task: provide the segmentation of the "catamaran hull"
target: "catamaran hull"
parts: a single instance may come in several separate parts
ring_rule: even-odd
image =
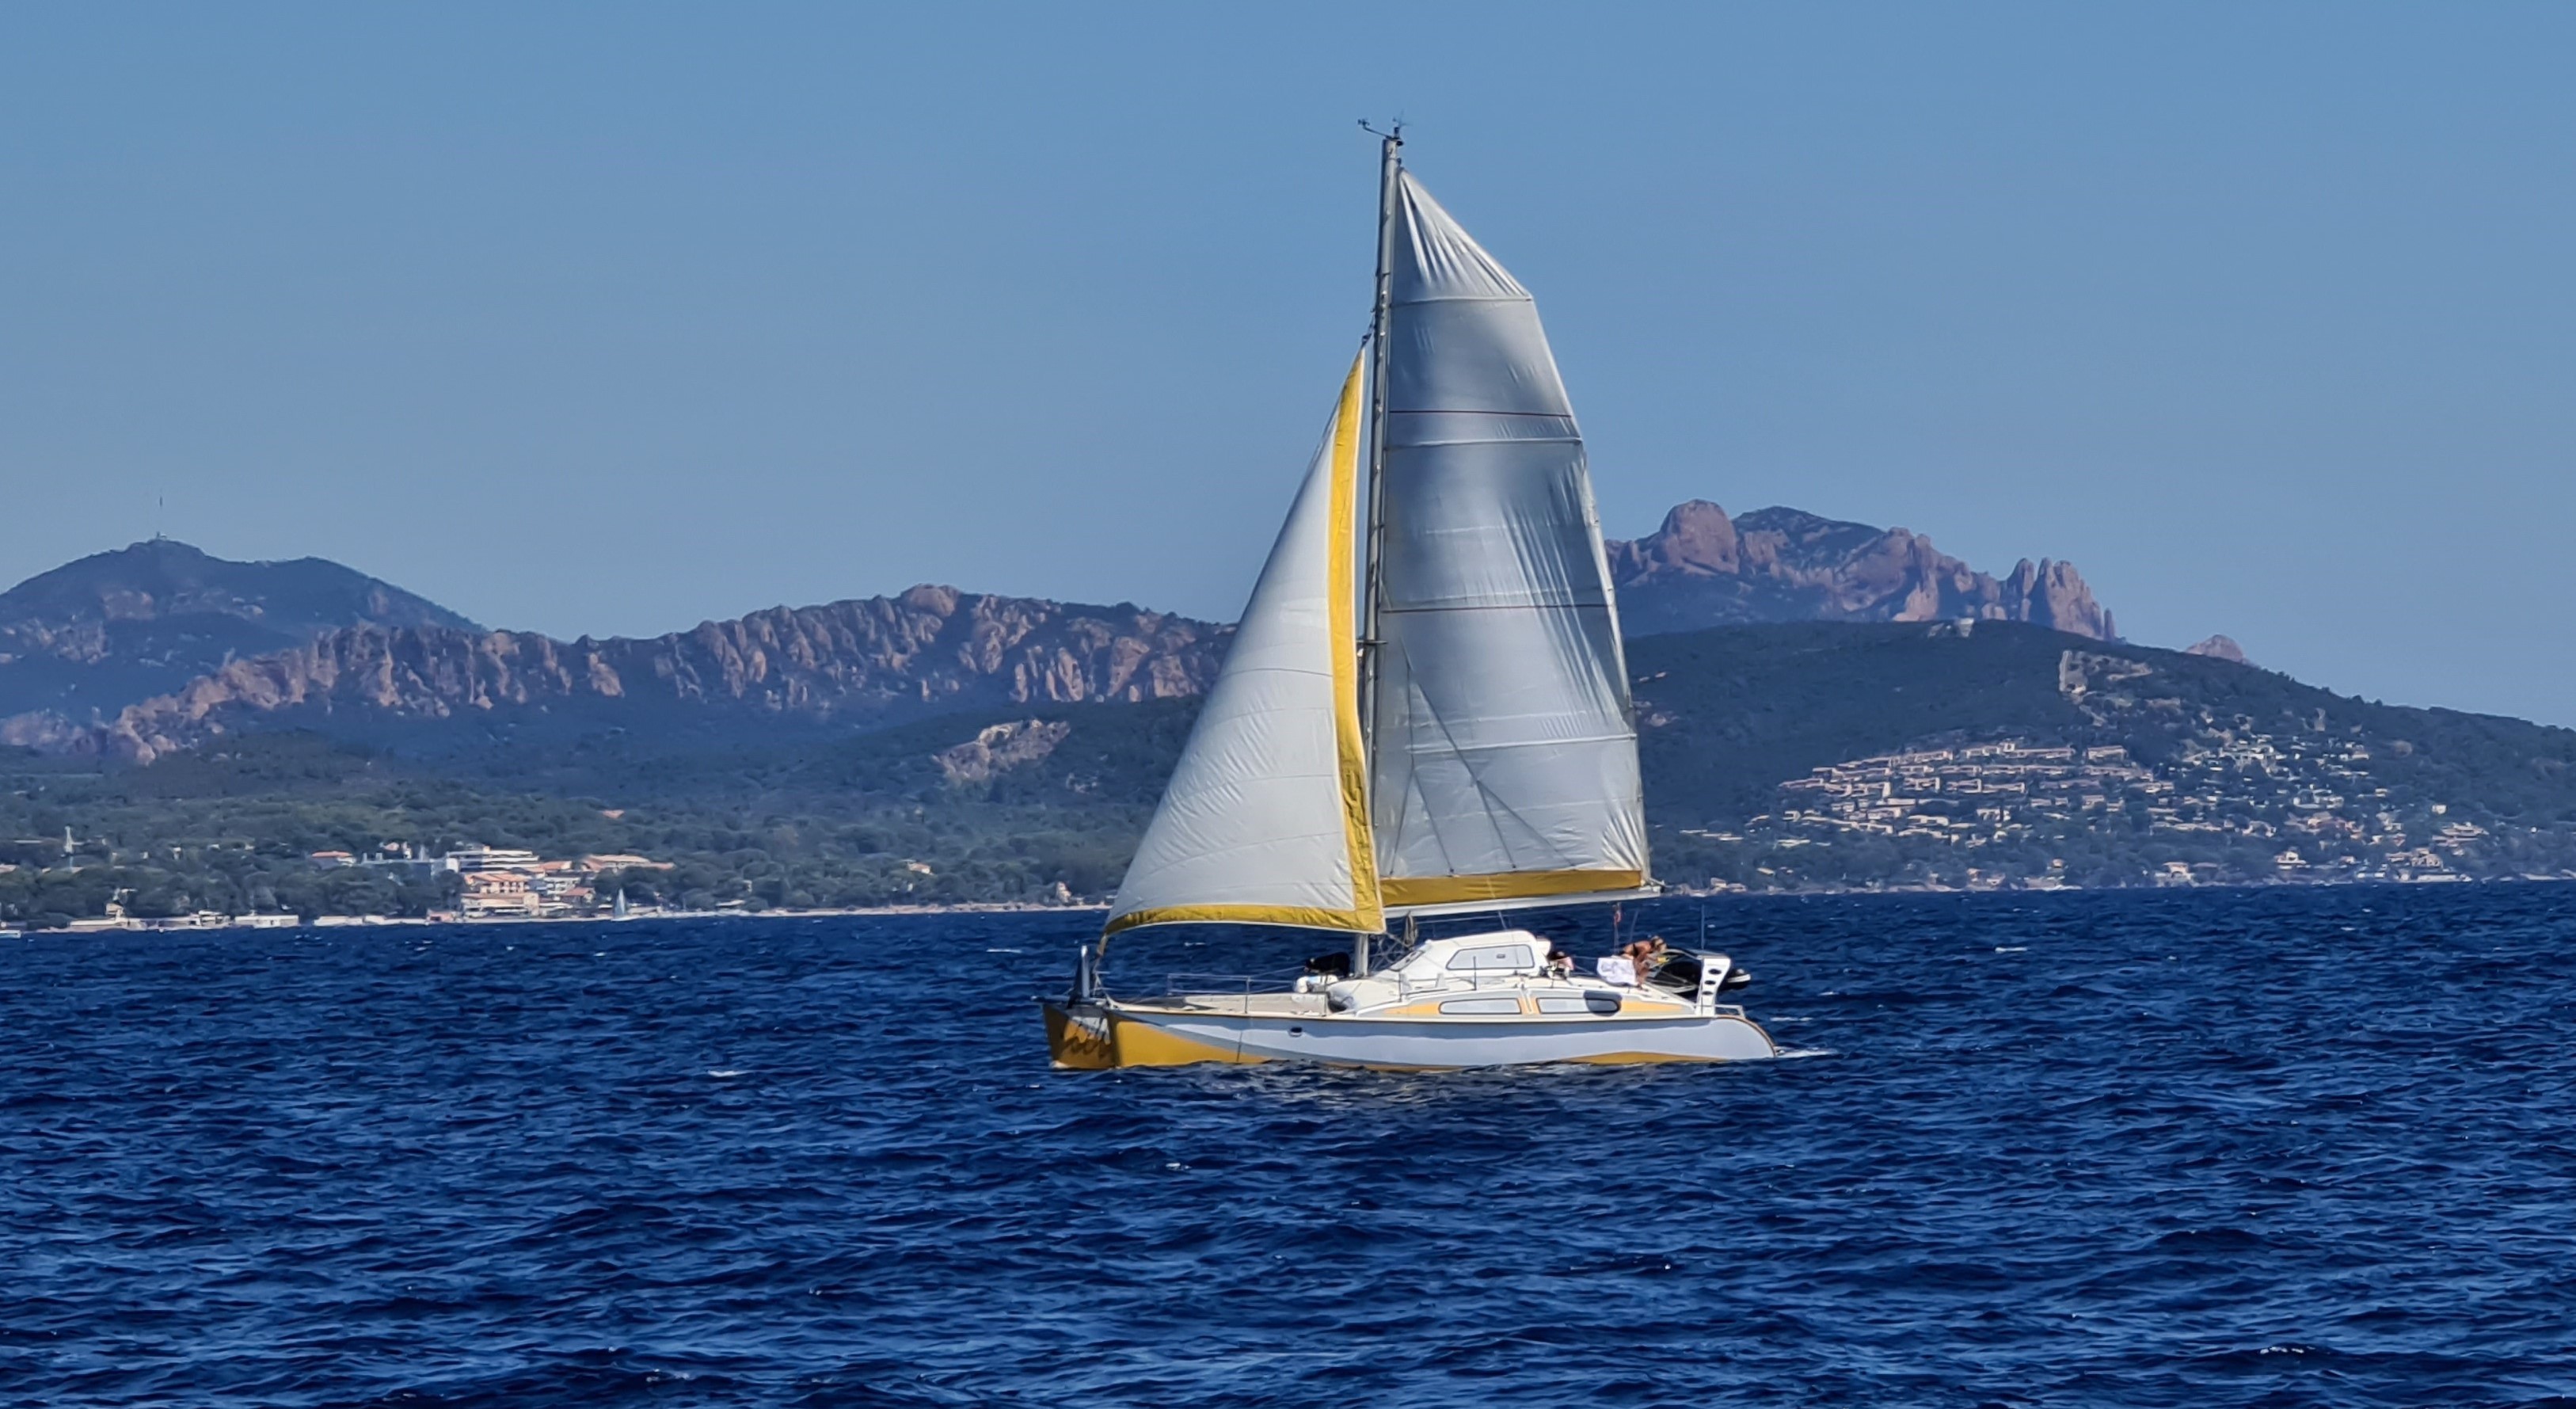
[[[1112,1005],[1049,1003],[1044,1008],[1054,1065],[1074,1069],[1288,1061],[1380,1069],[1442,1070],[1513,1065],[1748,1061],[1775,1057],[1779,1051],[1758,1023],[1730,1013],[1628,1018],[1419,1019],[1186,1012]]]

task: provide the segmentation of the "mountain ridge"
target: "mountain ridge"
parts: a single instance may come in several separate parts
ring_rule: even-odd
[[[1970,618],[2022,622],[2100,640],[2119,640],[2112,613],[2097,602],[2073,563],[2023,558],[2005,578],[1992,577],[1938,551],[1928,537],[1774,506],[1732,518],[1715,502],[1693,499],[1671,509],[1653,534],[1606,543],[1624,631],[1636,637],[1726,625],[1807,620],[1898,623]]]
[[[469,737],[509,714],[545,716],[562,731],[644,725],[657,708],[702,706],[761,717],[878,725],[925,714],[1008,704],[1138,701],[1197,694],[1211,681],[1233,628],[1122,604],[1106,607],[977,594],[925,583],[901,594],[798,608],[777,607],[654,637],[556,640],[537,633],[367,626],[329,632],[294,648],[226,664],[173,692],[131,705],[103,725],[74,725],[37,715],[0,721],[0,743],[145,762],[245,727],[308,727],[379,740],[410,727],[432,730],[463,724]]]
[[[42,710],[68,724],[95,723],[140,698],[176,688],[234,661],[292,647],[333,630],[369,625],[481,630],[475,622],[424,597],[324,558],[242,562],[214,557],[186,543],[158,538],[72,560],[0,592],[0,718]]]
[[[0,743],[142,763],[244,729],[310,728],[381,744],[462,749],[500,729],[566,737],[600,729],[721,730],[743,721],[874,727],[945,710],[1186,697],[1212,684],[1232,627],[1123,603],[1108,606],[976,593],[926,583],[892,595],[768,609],[650,637],[556,638],[529,631],[488,630],[429,600],[325,559],[236,564],[166,539],[69,562],[0,595]],[[1773,507],[1733,518],[1709,500],[1675,506],[1655,533],[1605,545],[1627,635],[1640,637],[1735,624],[1790,621],[1905,622],[1963,618],[2025,622],[2102,640],[2116,640],[2114,622],[2070,563],[2026,560],[2003,579],[1977,572],[1916,534]]]

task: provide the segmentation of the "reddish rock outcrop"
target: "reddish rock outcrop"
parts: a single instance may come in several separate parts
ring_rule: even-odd
[[[1072,727],[1068,722],[1031,719],[986,726],[971,740],[937,752],[933,757],[951,783],[975,783],[989,780],[995,773],[1044,759],[1070,735]]]
[[[2236,641],[2225,634],[2215,634],[2185,649],[2186,654],[2209,657],[2249,666],[2253,664]]]
[[[179,541],[156,539],[69,562],[0,593],[0,717],[42,712],[52,718],[0,726],[0,732],[65,731],[97,722],[127,704],[171,691],[229,662],[295,647],[333,630],[370,626],[481,630],[472,621],[414,594],[330,561],[309,558],[283,562],[239,562],[216,558]]]
[[[677,703],[866,724],[938,710],[1046,702],[1138,701],[1196,694],[1212,681],[1232,628],[1124,606],[1099,608],[920,586],[898,596],[765,611],[656,638],[558,641],[534,633],[367,627],[330,633],[304,646],[228,664],[172,693],[129,707],[103,728],[72,730],[40,720],[10,720],[21,743],[90,750],[141,762],[253,722],[440,720],[525,710],[583,713],[611,723],[619,713]]]
[[[1769,508],[1731,520],[1717,504],[1693,500],[1671,510],[1658,532],[1642,538],[1607,545],[1624,629],[1631,635],[1662,634],[1725,624],[1806,620],[1925,621],[1962,618],[2023,621],[2094,639],[2118,639],[2111,613],[2097,603],[2072,563],[2024,560],[2004,579],[1987,576],[1936,550],[1930,540],[1910,532],[1826,519],[1789,508]]]
[[[313,727],[400,743],[441,722],[501,730],[548,726],[572,736],[643,725],[721,729],[762,718],[869,726],[941,711],[1195,696],[1212,683],[1232,628],[1134,608],[1084,606],[922,585],[896,596],[769,610],[654,638],[559,641],[532,633],[482,630],[432,604],[331,563],[227,564],[178,545],[150,544],[74,564],[1,595],[0,667],[15,663],[30,702],[0,721],[0,742],[145,760],[242,728]],[[1607,546],[1625,630],[1639,636],[1744,622],[2010,620],[2108,641],[2115,625],[2070,563],[2024,561],[2003,579],[1976,572],[1917,535],[1772,507],[1732,519],[1719,505],[1695,500],[1673,508],[1656,534]]]

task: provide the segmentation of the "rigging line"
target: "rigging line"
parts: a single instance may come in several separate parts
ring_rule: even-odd
[[[1618,733],[1517,740],[1468,746],[1453,743],[1449,751],[1462,757],[1471,754],[1494,754],[1519,749],[1597,744],[1613,744],[1633,741],[1634,734]]]
[[[1424,295],[1399,301],[1395,306],[1410,307],[1438,303],[1534,304],[1534,297],[1525,290],[1518,294],[1487,294],[1453,293]]]
[[[1404,795],[1420,801],[1422,816],[1429,818],[1431,802],[1420,786],[1419,770],[1415,765],[1414,750],[1408,742],[1401,755],[1405,763]],[[1381,846],[1381,857],[1401,854],[1406,834],[1405,823],[1412,812],[1400,798],[1396,810],[1392,845]],[[1445,842],[1434,828],[1433,843],[1441,849],[1443,867],[1451,867]],[[1413,693],[1411,664],[1408,654],[1403,659],[1408,697]],[[1373,742],[1372,763],[1384,757],[1383,748]],[[1387,879],[1381,864],[1381,882]],[[1385,643],[1380,642],[1375,649],[1382,651]]]
[[[1390,408],[1390,415],[1441,415],[1518,417],[1539,419],[1574,420],[1570,412],[1547,412],[1470,408]]]
[[[1539,828],[1517,810],[1499,799],[1485,780],[1466,748],[1458,743],[1442,715],[1431,706],[1427,695],[1422,695],[1426,710],[1452,753],[1466,767],[1470,780],[1480,796],[1490,800],[1486,809],[1489,818],[1498,811],[1508,816],[1535,837],[1544,837]],[[1493,830],[1497,841],[1501,843],[1507,860],[1512,860],[1512,848],[1501,827],[1495,826]],[[1444,862],[1452,866],[1451,874],[1458,874],[1448,856],[1445,842],[1442,849]],[[1515,862],[1509,869],[1516,871],[1526,869]],[[1491,753],[1496,745],[1478,751]],[[1550,859],[1567,860],[1571,858],[1556,857]],[[1435,827],[1434,833],[1437,838],[1439,829]]]
[[[1606,609],[1606,601],[1589,602],[1579,601],[1557,602],[1524,601],[1481,604],[1425,605],[1395,606],[1384,608],[1381,615],[1407,616],[1465,612],[1505,611],[1579,613]]]
[[[1411,440],[1396,448],[1398,453],[1458,446],[1548,446],[1579,445],[1583,443],[1580,436],[1532,436]]]

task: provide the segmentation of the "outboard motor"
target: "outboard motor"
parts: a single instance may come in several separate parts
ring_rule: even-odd
[[[1685,952],[1668,953],[1661,965],[1653,974],[1650,980],[1655,985],[1680,994],[1696,993],[1703,979],[1705,968],[1700,956]]]

